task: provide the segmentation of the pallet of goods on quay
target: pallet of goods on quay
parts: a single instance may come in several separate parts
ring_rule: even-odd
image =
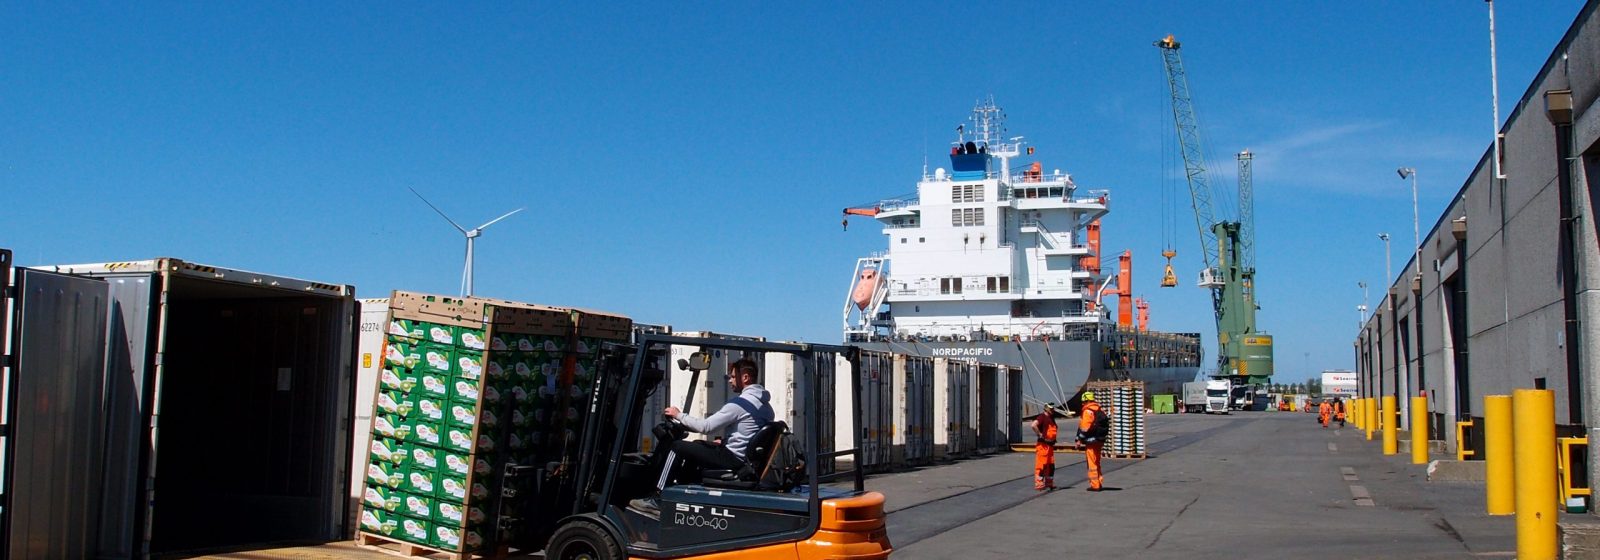
[[[1145,402],[1145,382],[1130,380],[1126,381],[1092,381],[1087,384],[1086,390],[1093,392],[1104,410],[1109,412],[1111,428],[1103,449],[1105,455],[1112,458],[1142,459],[1147,457]]]
[[[375,389],[372,429],[360,515],[360,543],[368,545],[392,543],[407,555],[443,553],[454,558],[505,555],[510,539],[496,534],[502,518],[518,518],[561,491],[560,470],[507,479],[507,465],[542,466],[571,456],[575,432],[581,425],[602,342],[627,340],[632,321],[621,316],[507,301],[394,292],[386,321],[382,366]]]

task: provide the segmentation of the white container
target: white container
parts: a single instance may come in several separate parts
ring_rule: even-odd
[[[351,431],[352,446],[349,495],[354,502],[359,504],[368,460],[372,418],[378,373],[382,367],[385,338],[384,333],[390,298],[357,299],[360,312],[360,322],[357,341],[358,353],[356,362],[354,391],[356,400]]]
[[[848,361],[842,356],[836,360],[836,397],[841,406],[859,405],[859,414],[836,414],[836,440],[840,449],[852,445],[855,438],[859,436],[862,464],[858,467],[869,471],[885,469],[891,465],[894,427],[893,410],[893,356],[889,353],[870,351],[860,351],[857,367],[851,370]],[[852,384],[860,386],[860,397],[856,399],[852,388]],[[855,422],[857,415],[861,422]]]
[[[823,419],[818,435],[818,454],[829,453],[841,448],[835,441],[836,423],[836,395],[837,385],[835,375],[838,359],[834,353],[815,353],[816,371],[804,371],[804,362],[798,355],[781,352],[768,352],[765,357],[764,384],[772,396],[771,404],[778,420],[784,421],[802,442],[808,441],[809,422],[814,415]],[[826,460],[821,466],[818,474],[829,474],[834,471],[833,460]],[[820,388],[820,394],[814,400],[812,393],[814,387]],[[842,448],[848,448],[850,444],[846,443]]]
[[[969,362],[938,357],[934,362],[934,453],[936,457],[960,457],[971,453],[975,444],[976,431],[972,422],[973,414],[973,385],[971,381],[973,367]]]
[[[908,464],[912,465],[926,463],[933,458],[933,403],[934,399],[933,358],[895,354],[893,387],[894,397],[893,463],[897,465]]]

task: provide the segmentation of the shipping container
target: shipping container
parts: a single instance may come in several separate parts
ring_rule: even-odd
[[[935,400],[934,411],[935,457],[960,457],[971,453],[975,445],[976,430],[973,424],[972,369],[970,362],[937,357],[934,361]]]
[[[772,396],[771,404],[778,420],[784,421],[802,441],[807,441],[806,427],[809,423],[808,414],[819,414],[823,418],[835,418],[836,394],[835,368],[838,361],[832,354],[816,354],[815,366],[818,371],[808,372],[799,369],[807,362],[798,355],[784,352],[768,352],[765,356],[764,385]],[[835,422],[820,422],[822,432],[818,434],[819,454],[825,454],[840,449],[850,449],[852,444],[847,442],[841,446],[835,439]],[[832,459],[824,459],[818,474],[826,475],[835,472]],[[817,394],[817,400],[813,403],[812,394]]]
[[[1023,406],[1023,369],[1018,366],[1011,366],[1001,369],[1005,374],[1003,389],[1005,397],[1004,422],[1006,436],[1005,445],[1023,443],[1025,417],[1022,412]],[[1026,430],[1030,437],[1032,430]]]
[[[928,357],[905,355],[894,355],[894,376],[893,385],[894,415],[893,454],[892,461],[896,466],[924,464],[933,458],[933,404],[934,398],[933,359]]]
[[[355,399],[353,411],[354,417],[350,432],[352,440],[350,459],[349,516],[349,537],[358,525],[359,506],[363,487],[362,481],[371,441],[372,414],[377,388],[377,376],[383,365],[384,334],[390,298],[365,298],[357,300],[359,321],[355,381],[352,393]]]
[[[166,259],[48,267],[19,271],[15,347],[19,364],[5,381],[13,389],[5,415],[14,438],[6,441],[6,514],[11,556],[128,558],[160,553],[294,541],[334,540],[344,535],[348,499],[353,360],[357,325],[354,288]],[[68,319],[97,305],[105,327],[100,334],[59,330],[90,325]],[[71,406],[37,409],[44,395],[72,389]],[[72,293],[75,308],[53,310],[55,325],[40,322],[42,309],[65,302],[50,299]],[[41,334],[58,330],[54,345],[69,344],[73,353],[46,345]],[[97,370],[87,353],[97,345],[105,349]],[[69,438],[41,437],[64,429],[81,430]],[[73,493],[51,495],[57,485],[70,481]],[[74,359],[71,376],[61,367]]]
[[[880,471],[892,466],[893,424],[893,355],[883,352],[861,351],[856,365],[853,369],[847,359],[841,356],[836,361],[836,402],[850,402],[855,399],[853,386],[860,386],[860,398],[856,400],[860,407],[860,425],[855,424],[851,415],[836,415],[835,438],[859,437],[862,461],[860,467],[865,471]]]

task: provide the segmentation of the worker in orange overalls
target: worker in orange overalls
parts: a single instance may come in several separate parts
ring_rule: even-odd
[[[1076,439],[1086,458],[1089,484],[1088,491],[1097,492],[1101,491],[1103,483],[1101,467],[1101,453],[1108,430],[1108,422],[1104,420],[1106,412],[1103,411],[1092,392],[1083,392],[1081,400],[1083,402]]]
[[[1345,427],[1346,417],[1346,413],[1345,406],[1341,399],[1335,399],[1333,405],[1332,404],[1334,417],[1341,428]]]
[[[1049,491],[1055,489],[1054,481],[1055,465],[1055,446],[1057,442],[1058,430],[1056,419],[1059,413],[1055,404],[1051,403],[1045,406],[1044,410],[1033,419],[1032,426],[1036,436],[1034,471],[1035,491]]]
[[[1332,406],[1329,401],[1325,400],[1318,405],[1318,413],[1319,421],[1323,428],[1327,428],[1332,414]]]

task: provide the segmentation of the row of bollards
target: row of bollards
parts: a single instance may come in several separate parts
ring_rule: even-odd
[[[1557,538],[1557,516],[1559,498],[1553,391],[1539,389],[1517,389],[1512,396],[1494,395],[1484,397],[1484,448],[1482,452],[1486,469],[1486,510],[1489,515],[1516,515],[1517,559],[1554,559],[1558,557]],[[1379,398],[1354,398],[1351,409],[1354,424],[1371,442],[1376,431],[1380,434],[1384,455],[1399,454],[1397,396],[1390,395]],[[1411,452],[1413,464],[1427,464],[1428,458],[1426,398],[1411,397]]]

